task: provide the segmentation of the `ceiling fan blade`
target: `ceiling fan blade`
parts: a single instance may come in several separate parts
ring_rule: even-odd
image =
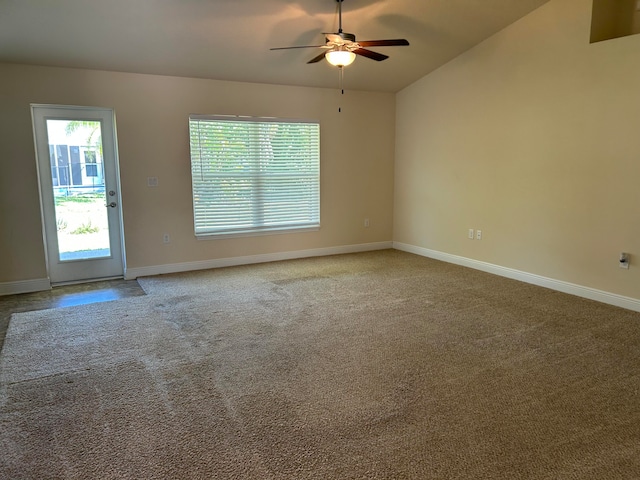
[[[390,58],[386,55],[385,55],[362,48],[351,50],[353,51],[353,53],[378,61],[382,61],[388,58]]]
[[[405,46],[410,44],[406,39],[390,39],[388,40],[381,40],[359,41],[358,44],[363,47],[380,46]]]
[[[324,52],[307,62],[309,64],[320,62],[321,60],[325,58],[325,53],[327,52]]]
[[[281,50],[292,49],[311,48],[322,48],[327,46],[325,45],[308,45],[306,46],[298,46],[282,47],[270,48],[270,50]]]

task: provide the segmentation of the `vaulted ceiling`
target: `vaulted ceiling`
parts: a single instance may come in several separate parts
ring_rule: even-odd
[[[324,44],[323,32],[336,32],[338,28],[337,0],[0,0],[0,61],[7,62],[194,77],[237,81],[335,88],[338,81],[338,70],[324,61],[309,65],[305,63],[322,51],[315,49],[303,49],[271,51],[271,47]],[[343,0],[343,30],[356,35],[358,40],[407,38],[411,46],[375,47],[370,48],[391,57],[380,63],[360,56],[353,65],[345,68],[345,87],[350,89],[391,92],[400,90],[542,5],[549,0]]]

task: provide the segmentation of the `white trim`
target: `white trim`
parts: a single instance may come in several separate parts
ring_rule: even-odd
[[[631,298],[591,288],[514,269],[484,262],[425,248],[393,241],[393,248],[399,250],[446,262],[463,266],[550,289],[612,305],[634,311],[640,312],[640,299]]]
[[[48,278],[44,278],[40,279],[26,280],[20,281],[0,283],[0,296],[18,294],[49,290],[51,289],[51,284]]]
[[[227,267],[303,258],[343,254],[389,249],[393,248],[393,243],[389,241],[387,242],[380,242],[313,249],[235,257],[208,260],[197,262],[190,262],[175,264],[169,264],[146,267],[134,268],[127,268],[125,275],[126,280],[134,279],[139,277],[189,271]]]

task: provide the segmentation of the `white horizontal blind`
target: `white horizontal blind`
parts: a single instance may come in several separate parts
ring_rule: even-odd
[[[195,231],[196,235],[237,234],[279,230],[318,228],[320,223],[320,193],[319,126],[318,122],[285,121],[274,119],[200,116],[192,115],[189,119]]]

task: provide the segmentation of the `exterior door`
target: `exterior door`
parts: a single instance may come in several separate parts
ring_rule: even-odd
[[[32,105],[32,112],[45,240],[49,277],[52,284],[69,283],[119,277],[123,277],[123,243],[114,114],[112,110],[95,108],[42,105]]]

